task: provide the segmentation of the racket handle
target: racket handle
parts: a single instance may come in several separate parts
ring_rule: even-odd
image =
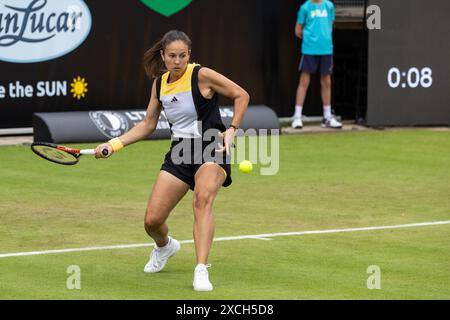
[[[85,155],[95,155],[95,150],[93,149],[86,149],[84,150],[80,150],[80,154]]]
[[[95,149],[83,149],[85,150],[80,150],[80,154],[85,155],[95,155]],[[104,157],[108,156],[109,152],[107,148],[104,148],[101,152]]]

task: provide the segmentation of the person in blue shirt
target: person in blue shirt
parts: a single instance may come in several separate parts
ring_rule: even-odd
[[[302,40],[302,55],[299,67],[301,74],[296,96],[296,106],[292,124],[292,128],[299,129],[303,128],[302,116],[303,106],[308,88],[310,83],[311,74],[319,73],[321,77],[321,93],[323,105],[323,116],[322,127],[338,129],[342,128],[342,124],[335,119],[331,112],[331,76],[333,69],[333,42],[332,35],[335,16],[334,6],[332,2],[327,0],[307,0],[300,8],[298,12],[298,16],[295,28],[295,35]]]

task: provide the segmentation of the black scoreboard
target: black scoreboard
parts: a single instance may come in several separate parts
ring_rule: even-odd
[[[381,30],[369,30],[368,106],[367,113],[367,125],[374,126],[450,125],[450,0],[371,0],[370,5],[378,6],[381,20]]]

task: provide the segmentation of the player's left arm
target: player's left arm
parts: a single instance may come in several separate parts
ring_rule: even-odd
[[[231,124],[236,127],[239,128],[244,117],[250,100],[249,94],[240,86],[216,71],[208,68],[200,68],[198,77],[199,79],[199,84],[201,87],[210,89],[211,95],[215,92],[231,99],[234,101],[234,116]],[[224,142],[227,153],[229,153],[229,149],[234,137],[236,129],[231,127],[225,132]]]

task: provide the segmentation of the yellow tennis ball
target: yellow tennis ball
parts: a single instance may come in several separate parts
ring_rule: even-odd
[[[252,163],[246,159],[239,164],[239,170],[244,173],[250,173],[252,171],[253,167]]]

